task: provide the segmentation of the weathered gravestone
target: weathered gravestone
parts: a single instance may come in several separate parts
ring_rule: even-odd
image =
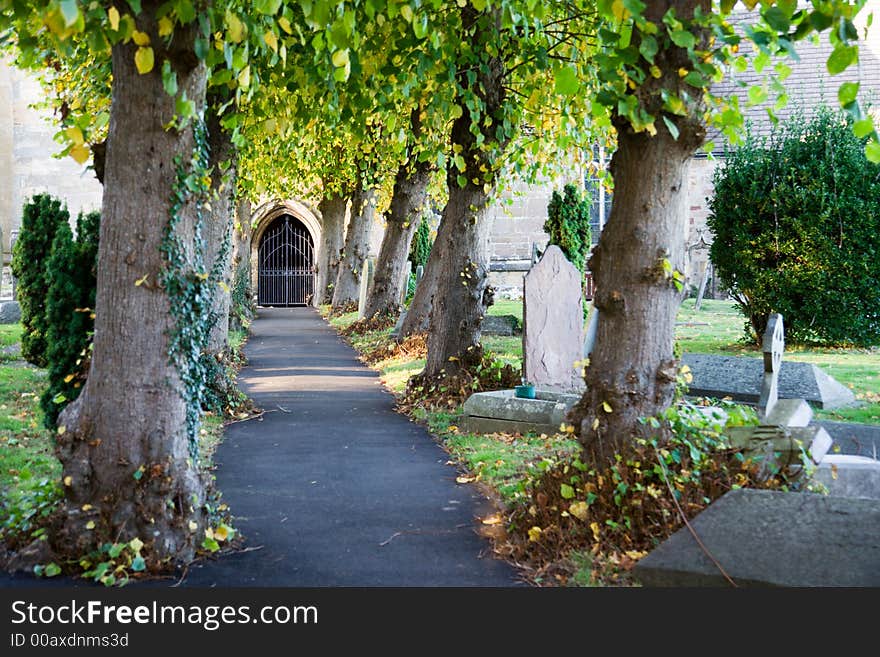
[[[769,467],[793,468],[792,472],[798,472],[801,465],[801,449],[805,448],[814,462],[818,464],[831,447],[832,439],[825,429],[819,426],[808,426],[813,416],[812,410],[804,399],[792,399],[780,400],[778,395],[779,377],[784,349],[784,328],[782,314],[771,314],[763,339],[763,352],[764,376],[758,401],[759,427],[730,427],[725,432],[733,447],[742,448],[747,454],[759,456]]]
[[[635,576],[646,586],[731,586],[707,552],[712,556],[738,586],[828,587],[833,586],[880,587],[880,501],[798,493],[749,489],[731,490],[689,522],[704,547],[699,545],[687,527],[682,528],[639,562],[634,569]]]
[[[19,304],[17,301],[5,301],[0,303],[0,324],[13,324],[18,323],[21,319],[21,312]]]
[[[424,266],[422,265],[418,265],[415,270],[416,276],[416,284],[418,284],[421,280],[424,274]]]
[[[402,277],[403,283],[401,289],[401,294],[398,302],[401,307],[404,304],[406,299],[409,286],[409,283],[412,271],[412,262],[407,259]]]
[[[575,266],[567,260],[558,245],[550,245],[539,261],[524,277],[523,323],[523,363],[524,379],[538,388],[562,392],[583,390],[584,385],[580,369],[576,364],[583,359],[584,332],[581,275]]]
[[[520,328],[518,319],[513,315],[486,315],[483,319],[481,325],[481,332],[485,335],[512,336],[520,334]]]
[[[365,312],[368,292],[372,285],[374,269],[372,259],[365,259],[362,268],[360,279],[358,306],[358,319],[363,319]]]

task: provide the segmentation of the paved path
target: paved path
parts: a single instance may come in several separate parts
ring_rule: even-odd
[[[191,567],[185,583],[192,586],[506,586],[518,583],[514,569],[491,556],[488,543],[474,533],[474,519],[485,501],[472,486],[455,484],[456,470],[445,464],[449,457],[424,429],[393,410],[393,396],[382,387],[376,373],[359,362],[353,349],[342,341],[313,309],[261,309],[245,351],[250,364],[240,372],[241,388],[268,412],[261,419],[231,425],[216,455],[218,487],[237,518],[235,524],[247,536],[247,546],[263,548]]]

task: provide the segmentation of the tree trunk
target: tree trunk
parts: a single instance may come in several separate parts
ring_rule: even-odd
[[[237,276],[240,269],[244,268],[250,283],[251,253],[252,243],[251,204],[248,198],[240,195],[235,204],[235,218],[232,245],[232,256],[233,268]]]
[[[170,202],[176,185],[175,156],[189,163],[195,146],[192,125],[180,132],[163,128],[174,116],[175,100],[164,92],[160,66],[141,76],[134,64],[135,44],[118,44],[112,48],[112,98],[100,232],[94,347],[88,379],[81,395],[60,416],[56,450],[63,466],[65,501],[53,545],[68,555],[83,555],[104,542],[122,542],[138,537],[145,543],[144,554],[151,568],[161,569],[190,560],[206,526],[204,481],[190,457],[186,425],[187,407],[178,370],[169,357],[169,335],[175,327],[166,290],[156,282],[166,264],[160,246],[169,222]],[[180,89],[199,106],[205,96],[205,70],[193,53],[194,30],[177,29],[170,47],[158,57],[167,55],[176,69]],[[153,44],[161,44],[154,13],[161,3],[150,0],[136,20],[139,29],[149,35]],[[192,245],[195,208],[186,204],[180,211],[182,218],[177,237]]]
[[[585,376],[587,390],[570,415],[588,459],[601,463],[611,462],[620,447],[643,429],[638,418],[659,414],[673,402],[677,375],[677,362],[673,352],[676,315],[683,297],[675,282],[676,275],[683,281],[687,208],[685,177],[687,161],[704,140],[703,101],[696,99],[685,116],[666,116],[677,125],[678,139],[659,121],[663,112],[661,88],[677,93],[686,89],[678,70],[689,65],[686,50],[670,45],[655,57],[663,76],[647,80],[636,92],[650,102],[645,108],[657,118],[657,134],[651,138],[647,132],[635,133],[625,118],[613,116],[618,135],[618,146],[610,164],[615,187],[611,215],[589,263],[596,287],[593,303],[600,310],[595,344]],[[708,0],[668,0],[649,4],[644,15],[650,20],[659,22],[671,6],[681,18],[693,16],[696,5],[708,12]]]
[[[432,306],[428,336],[428,353],[423,377],[427,379],[453,375],[463,366],[469,366],[481,358],[480,327],[487,308],[492,302],[493,290],[488,284],[489,260],[488,242],[491,226],[485,217],[490,193],[497,179],[498,164],[509,140],[509,134],[497,125],[505,120],[506,91],[504,84],[505,69],[503,59],[492,55],[478,65],[476,75],[472,60],[458,66],[457,79],[461,89],[457,101],[462,111],[452,124],[451,137],[453,152],[459,154],[464,165],[460,171],[453,157],[447,166],[448,201],[442,215],[429,263],[437,256],[437,285]],[[461,8],[464,30],[476,29],[468,38],[480,52],[490,52],[494,37],[490,27],[501,17],[498,7],[492,10],[494,20],[481,23],[482,13],[467,5]],[[469,105],[474,96],[480,100],[481,117],[473,126]],[[463,176],[464,186],[459,183]]]
[[[436,239],[425,266],[422,278],[418,283],[413,297],[408,308],[397,339],[402,340],[408,336],[427,331],[430,323],[430,315],[438,285],[439,275],[443,262],[442,254],[444,250],[443,245],[438,244]]]
[[[433,168],[430,163],[418,163],[412,170],[405,164],[400,167],[396,175],[392,198],[386,227],[380,251],[376,264],[373,286],[369,292],[365,310],[365,317],[369,318],[380,314],[399,312],[402,293],[406,282],[402,279],[413,236],[419,224],[427,195],[427,189]]]
[[[351,196],[351,214],[342,255],[332,296],[332,305],[334,309],[346,309],[358,303],[360,280],[363,264],[369,253],[370,239],[376,205],[376,193],[374,189],[364,189],[360,183]]]
[[[318,258],[317,275],[317,304],[323,304],[331,303],[344,243],[344,229],[346,209],[348,202],[348,198],[340,194],[331,194],[322,198],[319,204],[319,210],[322,216],[322,243]]]
[[[228,345],[229,319],[231,302],[232,256],[233,201],[236,171],[236,151],[230,139],[230,134],[222,126],[216,113],[209,109],[207,127],[210,150],[211,184],[211,210],[208,214],[204,231],[207,246],[205,266],[216,272],[222,283],[215,292],[213,312],[215,319],[206,350],[213,355],[223,352]]]

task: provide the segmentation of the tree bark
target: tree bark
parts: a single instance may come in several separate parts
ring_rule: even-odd
[[[615,187],[611,215],[588,265],[597,285],[593,303],[600,310],[595,343],[585,375],[587,390],[570,416],[588,459],[607,464],[626,442],[643,431],[638,418],[657,415],[673,402],[677,375],[677,362],[673,352],[675,320],[683,295],[675,285],[674,274],[685,269],[686,165],[693,152],[702,144],[705,133],[700,100],[690,107],[687,116],[668,116],[676,125],[679,133],[677,141],[659,119],[662,111],[661,88],[676,91],[684,86],[678,71],[689,63],[685,50],[670,45],[655,57],[663,77],[645,83],[638,91],[648,111],[657,117],[657,134],[635,133],[627,121],[615,115],[613,120],[618,133],[618,146],[610,164]],[[708,10],[706,0],[669,0],[648,5],[646,19],[659,21],[672,5],[682,17],[691,17],[697,4]]]
[[[345,214],[348,203],[348,198],[341,194],[331,193],[320,200],[318,208],[322,216],[322,243],[318,258],[317,273],[317,305],[331,303],[336,280],[338,276],[340,260],[344,243]]]
[[[365,310],[365,317],[370,318],[379,314],[399,312],[402,293],[406,282],[402,279],[413,236],[421,220],[421,216],[427,196],[427,190],[433,168],[431,163],[416,163],[412,170],[408,164],[401,165],[397,172],[385,231],[375,270],[373,285],[369,292]]]
[[[428,353],[423,377],[428,379],[455,374],[462,366],[470,365],[481,357],[480,327],[487,308],[492,302],[492,289],[488,284],[489,260],[488,242],[491,226],[485,218],[489,197],[497,178],[497,160],[509,141],[509,136],[499,138],[497,122],[503,120],[506,99],[504,61],[493,55],[480,64],[475,75],[472,62],[457,72],[459,86],[470,93],[461,95],[457,101],[463,112],[452,124],[451,143],[464,162],[464,170],[460,171],[451,157],[447,169],[448,202],[444,209],[429,263],[437,256],[437,287],[434,295],[428,333]],[[488,48],[493,35],[480,26],[480,13],[469,5],[461,9],[464,28],[476,27],[476,33],[469,37],[480,48]],[[483,139],[479,140],[472,130],[472,117],[465,98],[474,95],[482,102],[481,119],[477,126]],[[464,187],[458,183],[462,174],[466,180]]]
[[[407,309],[405,317],[400,329],[398,337],[400,341],[412,335],[427,332],[430,322],[430,315],[438,285],[440,270],[442,266],[444,246],[435,241],[425,266],[422,278],[418,283],[413,297]]]
[[[376,208],[376,189],[366,189],[359,183],[351,197],[351,214],[332,298],[333,309],[349,308],[358,303],[360,280],[364,261],[369,256],[370,236]]]
[[[206,526],[204,480],[190,459],[186,429],[186,403],[181,394],[181,379],[169,356],[169,333],[174,330],[168,295],[156,280],[166,264],[159,248],[168,223],[171,199],[176,180],[175,155],[189,163],[194,146],[193,129],[164,130],[174,115],[175,100],[164,92],[160,67],[139,75],[134,63],[135,45],[119,43],[112,48],[113,87],[100,232],[94,347],[88,379],[81,396],[66,408],[59,420],[57,452],[63,466],[65,504],[52,544],[69,555],[83,555],[106,541],[119,542],[138,537],[146,544],[144,554],[151,568],[161,569],[190,560]],[[205,70],[193,52],[194,30],[179,29],[161,56],[167,56],[175,67],[181,89],[200,106],[205,97]],[[153,44],[161,44],[155,14],[161,2],[149,0],[136,20],[139,29],[149,35]],[[193,242],[194,207],[183,207],[179,238]]]
[[[209,109],[207,125],[210,154],[211,180],[211,209],[205,225],[206,251],[205,266],[219,273],[219,279],[226,286],[220,285],[215,292],[213,312],[215,318],[207,348],[208,353],[215,354],[223,352],[228,345],[229,317],[231,302],[232,255],[231,234],[233,226],[234,196],[236,169],[236,152],[228,132],[222,126],[216,113]]]

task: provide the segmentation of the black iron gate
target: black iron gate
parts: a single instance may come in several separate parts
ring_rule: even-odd
[[[265,306],[287,306],[308,305],[314,293],[315,280],[314,247],[310,233],[300,221],[289,215],[282,215],[274,220],[264,233],[260,242],[258,268],[258,304]]]

